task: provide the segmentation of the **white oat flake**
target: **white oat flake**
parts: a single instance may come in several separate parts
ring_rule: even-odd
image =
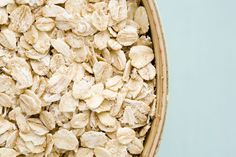
[[[141,4],[139,0],[18,0],[0,0],[0,102],[0,157],[9,157],[25,156],[32,157],[57,157],[61,156],[76,157],[125,157],[140,156],[144,148],[145,139],[152,125],[152,121],[158,111],[156,92],[156,79],[157,73],[155,64],[155,57],[151,38],[149,34],[149,22],[146,9]]]

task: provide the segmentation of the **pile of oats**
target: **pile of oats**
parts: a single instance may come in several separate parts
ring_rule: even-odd
[[[149,23],[146,10],[140,4],[139,0],[0,0],[0,116],[0,156],[5,157],[25,156],[30,157],[59,157],[63,156],[70,157],[128,157],[137,156],[142,152],[144,140],[156,111],[155,79],[156,71],[154,64],[154,56],[151,39],[147,34],[149,30]]]

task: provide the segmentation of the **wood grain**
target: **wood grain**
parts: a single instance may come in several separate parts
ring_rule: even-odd
[[[142,0],[142,2],[147,11],[150,24],[151,32],[155,55],[155,59],[157,71],[157,87],[156,91],[157,97],[157,110],[155,118],[152,123],[152,126],[150,131],[145,142],[144,150],[141,155],[141,157],[155,157],[157,151],[159,147],[161,141],[161,137],[164,125],[166,113],[167,106],[168,86],[168,73],[167,62],[166,49],[165,42],[159,15],[158,11],[157,6],[155,3],[155,0]]]

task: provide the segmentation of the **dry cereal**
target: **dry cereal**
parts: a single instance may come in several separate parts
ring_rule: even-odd
[[[143,144],[157,110],[156,105],[157,98],[155,91],[156,87],[155,78],[157,74],[155,66],[152,42],[149,32],[149,22],[146,10],[141,4],[139,0],[8,0],[0,0],[0,85],[0,157],[9,157],[25,156],[30,157],[58,157],[62,156],[73,157],[126,157],[139,156],[145,148]]]

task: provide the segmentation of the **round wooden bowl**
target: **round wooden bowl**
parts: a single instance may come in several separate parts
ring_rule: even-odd
[[[157,73],[157,87],[156,91],[157,99],[156,105],[157,105],[156,115],[155,118],[152,123],[151,129],[145,141],[144,149],[141,155],[141,157],[155,157],[157,151],[159,147],[164,124],[167,106],[168,84],[168,77],[167,60],[165,42],[159,15],[155,1],[156,0],[142,0],[142,2],[147,11],[150,24],[152,40],[155,54],[155,58]]]

